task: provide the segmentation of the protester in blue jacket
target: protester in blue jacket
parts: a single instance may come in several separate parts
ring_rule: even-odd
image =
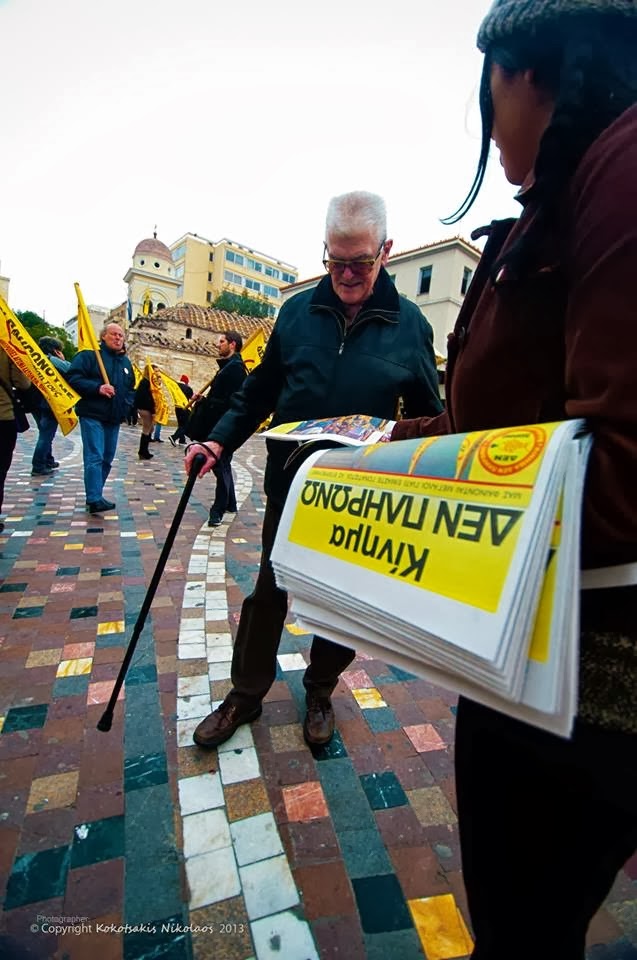
[[[84,479],[87,507],[91,515],[115,508],[115,504],[103,498],[103,488],[110,471],[116,449],[120,425],[133,403],[134,391],[134,375],[130,359],[122,350],[124,342],[124,332],[117,323],[109,323],[101,330],[100,354],[109,382],[105,383],[94,350],[85,350],[78,352],[72,361],[67,376],[68,383],[82,396],[75,409],[79,417],[83,445]]]
[[[33,412],[38,428],[38,438],[32,455],[32,476],[50,475],[59,465],[53,456],[52,443],[57,431],[58,422],[47,400],[41,394],[39,405]],[[53,367],[62,375],[66,375],[70,367],[70,362],[65,358],[62,350],[63,344],[59,339],[49,336],[43,336],[38,340],[38,344],[50,361]]]

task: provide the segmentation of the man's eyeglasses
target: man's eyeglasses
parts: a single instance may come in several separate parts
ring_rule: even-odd
[[[385,246],[386,240],[383,240],[376,255],[372,258],[364,258],[353,260],[345,260],[330,258],[323,259],[323,264],[327,272],[331,274],[342,273],[347,267],[354,274],[360,276],[365,276],[371,273],[378,259],[381,255]],[[325,244],[325,252],[327,252],[327,248]]]

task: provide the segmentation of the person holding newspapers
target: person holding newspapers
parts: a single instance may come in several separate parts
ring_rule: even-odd
[[[449,341],[445,412],[437,417],[397,422],[391,440],[584,417],[593,437],[584,495],[581,558],[584,584],[600,586],[581,591],[579,712],[571,739],[560,738],[461,697],[456,732],[456,780],[463,869],[475,939],[474,960],[529,960],[541,957],[584,960],[587,927],[637,843],[637,405],[635,401],[635,358],[637,351],[634,287],[637,240],[637,3],[627,0],[496,0],[480,27],[477,44],[485,56],[481,85],[482,147],[473,186],[451,223],[467,213],[479,193],[493,139],[508,181],[519,187],[520,218],[490,224],[486,247]]]
[[[184,463],[189,472],[195,454],[203,454],[207,460],[199,473],[206,473],[218,462],[224,450],[235,451],[274,410],[272,425],[293,421],[350,414],[365,414],[387,418],[394,417],[401,397],[409,415],[435,415],[441,410],[431,328],[416,305],[399,295],[385,268],[393,242],[387,236],[385,205],[381,197],[365,192],[354,192],[333,198],[328,206],[323,261],[327,274],[315,289],[299,293],[283,304],[262,360],[233,397],[229,411],[214,425],[207,442],[189,445]],[[293,471],[284,469],[290,453],[288,445],[269,440],[265,477],[266,507],[263,524],[261,564],[254,591],[244,602],[234,646],[231,691],[221,705],[198,725],[193,736],[198,745],[212,748],[229,739],[238,727],[259,717],[262,701],[275,679],[277,651],[287,612],[287,594],[276,586],[270,556]],[[315,635],[304,680],[307,710],[303,730],[309,745],[323,746],[332,738],[335,722],[331,696],[339,677],[356,655],[351,649]]]

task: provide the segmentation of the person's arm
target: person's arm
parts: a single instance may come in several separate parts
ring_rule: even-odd
[[[637,332],[634,279],[637,258],[637,118],[634,111],[632,126],[627,130],[624,121],[605,134],[593,145],[574,178],[571,194],[575,199],[571,228],[571,256],[567,266],[570,285],[565,327],[567,416],[586,418],[594,438],[586,479],[582,538],[583,558],[586,565],[634,560],[637,543],[637,410],[635,363],[637,352]]]
[[[427,319],[420,314],[420,310],[416,306],[419,316],[415,319],[420,336],[420,341],[416,346],[418,361],[418,369],[411,385],[403,397],[404,419],[397,422],[392,432],[391,439],[396,440],[448,432],[448,426],[443,429],[446,418],[440,398],[438,379],[433,342],[433,330]]]
[[[114,388],[109,384],[104,384],[93,352],[89,350],[84,350],[77,353],[71,362],[66,378],[69,384],[84,398],[99,395],[107,397],[113,396]]]

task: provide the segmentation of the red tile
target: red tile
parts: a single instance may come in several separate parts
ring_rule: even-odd
[[[123,900],[124,874],[124,858],[120,858],[70,870],[68,876],[64,908],[67,915],[85,916],[94,918],[103,914],[118,911],[121,907]]]
[[[305,915],[310,922],[322,917],[331,917],[352,916],[356,911],[355,901],[348,876],[342,861],[332,862],[298,867],[292,871],[301,894]]]
[[[306,821],[329,816],[327,805],[320,782],[314,781],[291,786],[283,787],[282,792],[288,821]]]

